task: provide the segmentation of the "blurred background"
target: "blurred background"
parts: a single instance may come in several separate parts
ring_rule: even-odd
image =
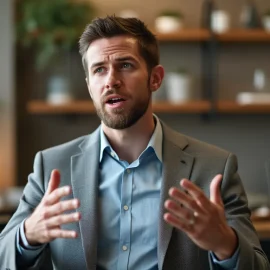
[[[33,160],[36,152],[92,132],[99,124],[86,87],[81,60],[78,50],[78,39],[85,26],[93,17],[114,14],[125,17],[136,16],[143,20],[156,34],[160,43],[161,62],[166,70],[165,80],[160,90],[153,98],[153,106],[156,114],[170,126],[183,133],[226,149],[236,154],[239,162],[239,172],[248,194],[251,209],[263,208],[262,214],[269,216],[269,199],[270,147],[270,0],[228,0],[224,1],[196,0],[138,1],[110,0],[75,1],[61,0],[0,0],[0,208],[3,214],[10,214],[16,206],[23,187],[26,183],[28,174],[32,172]],[[270,222],[268,236],[270,236]]]

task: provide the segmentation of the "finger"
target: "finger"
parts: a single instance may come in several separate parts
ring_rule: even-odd
[[[194,227],[187,224],[183,221],[172,214],[170,213],[165,213],[163,217],[166,222],[174,227],[187,233],[190,233],[194,231]]]
[[[175,201],[189,209],[193,212],[196,212],[201,214],[204,213],[204,209],[201,208],[194,199],[189,195],[174,187],[169,190],[169,194]]]
[[[186,208],[182,207],[177,203],[171,200],[166,200],[164,205],[167,210],[174,215],[179,218],[183,220],[184,220],[185,223],[190,223],[194,222],[195,217],[193,213],[194,212],[192,212]]]
[[[44,218],[48,218],[59,215],[65,212],[66,211],[74,210],[78,208],[80,204],[79,200],[77,199],[73,199],[71,200],[61,201],[52,205],[46,209],[46,211],[44,214]]]
[[[76,212],[76,213],[60,215],[50,218],[46,223],[47,228],[54,228],[62,225],[65,224],[76,222],[80,220],[81,218],[81,214],[78,212]]]
[[[66,186],[58,188],[51,193],[44,197],[43,201],[45,205],[52,205],[58,202],[59,202],[59,200],[68,195],[71,193],[71,187],[69,186]]]
[[[60,181],[60,172],[56,169],[51,172],[51,175],[48,186],[46,193],[47,194],[49,194],[59,187]]]
[[[50,239],[63,238],[74,238],[78,237],[78,233],[75,231],[65,230],[57,229],[53,229],[48,232],[48,236]]]
[[[210,201],[209,200],[201,189],[190,181],[186,179],[182,179],[184,180],[181,180],[180,184],[196,201],[202,209],[205,208],[206,208],[210,205]]]
[[[220,188],[222,180],[222,175],[220,174],[214,177],[210,185],[210,201],[216,204],[221,205],[223,206],[223,202],[222,200]]]

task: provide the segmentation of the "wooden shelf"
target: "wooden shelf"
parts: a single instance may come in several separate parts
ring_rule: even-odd
[[[237,42],[235,43],[242,42],[270,42],[270,33],[262,29],[232,29],[225,33],[221,34],[213,34],[217,41],[222,42]],[[183,29],[176,32],[168,33],[167,34],[156,32],[154,29],[153,32],[157,37],[160,42],[175,42],[179,41],[188,42],[192,42],[209,41],[211,38],[211,34],[209,30],[201,28],[196,29],[196,28]]]
[[[153,108],[154,112],[161,113],[207,113],[210,111],[211,107],[211,103],[208,101],[201,100],[199,101],[192,101],[184,103],[178,104],[174,104],[167,102],[154,102],[153,104]]]
[[[95,109],[91,101],[75,101],[71,103],[59,105],[50,104],[44,101],[30,101],[27,106],[27,111],[31,114],[91,114],[95,114]],[[181,104],[173,104],[166,102],[153,102],[153,108],[154,112],[167,113],[206,113],[210,111],[211,106],[210,102],[206,101],[194,101]]]
[[[93,103],[89,101],[76,101],[69,103],[62,104],[56,105],[58,104],[52,104],[45,101],[41,101],[37,100],[36,101],[32,101],[27,104],[27,111],[32,114],[75,114],[73,113],[85,114],[94,113],[95,109]]]
[[[191,42],[195,42],[206,41],[210,39],[210,32],[206,29],[183,29],[176,32],[166,34],[157,32],[155,30],[153,31],[157,38],[160,42],[171,42],[176,41]]]
[[[35,100],[28,103],[27,108],[28,113],[33,114],[95,114],[96,112],[93,103],[90,101],[75,101],[70,103],[58,105],[51,104],[44,101]],[[201,101],[192,101],[184,103],[179,104],[175,104],[164,101],[160,102],[153,102],[153,108],[154,112],[159,113],[185,113],[189,114],[206,113],[210,112],[212,108],[211,103],[208,101],[199,100]],[[218,113],[231,114],[270,114],[270,104],[255,104],[241,105],[236,102],[232,101],[218,101],[214,108]]]
[[[259,114],[266,114],[270,113],[270,104],[251,104],[243,105],[238,103],[234,101],[219,101],[218,103],[217,101],[216,108],[217,112],[222,113],[234,114],[232,113],[241,114],[250,114],[248,113],[254,114],[252,113]]]
[[[218,41],[223,42],[270,42],[270,33],[265,31],[261,29],[248,30],[242,29],[234,29],[222,34],[217,34],[215,35]]]

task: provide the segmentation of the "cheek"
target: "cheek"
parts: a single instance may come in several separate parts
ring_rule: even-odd
[[[91,80],[90,84],[89,85],[89,89],[90,87],[89,91],[94,98],[97,98],[101,96],[103,87],[102,88],[102,83],[100,83],[100,81],[95,80]]]

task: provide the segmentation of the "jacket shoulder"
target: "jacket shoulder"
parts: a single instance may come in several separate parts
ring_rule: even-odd
[[[232,153],[222,148],[212,144],[196,139],[192,137],[186,136],[187,142],[188,140],[188,145],[186,149],[185,150],[186,152],[195,154],[197,156],[206,156],[204,157],[211,156],[222,157],[226,158]]]
[[[67,152],[74,153],[79,152],[79,145],[83,143],[90,135],[86,135],[79,137],[70,141],[63,143],[59,145],[48,148],[41,151],[43,155],[47,156],[60,154],[60,153],[64,155]]]

